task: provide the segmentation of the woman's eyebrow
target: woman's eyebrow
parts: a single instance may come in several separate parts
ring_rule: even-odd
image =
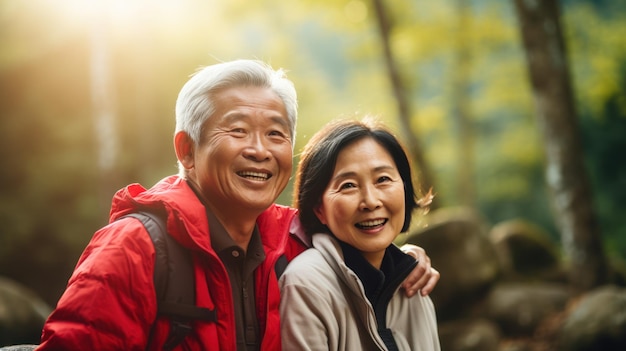
[[[335,181],[337,180],[356,176],[358,172],[352,171],[345,171],[347,172],[343,172],[339,173],[330,180]],[[379,172],[384,171],[395,170],[395,166],[389,165],[384,164],[386,165],[381,165],[373,168],[374,173],[375,172]]]

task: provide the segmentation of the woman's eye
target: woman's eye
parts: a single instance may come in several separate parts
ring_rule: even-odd
[[[378,178],[378,182],[381,183],[391,181],[391,178],[387,176],[383,176]]]
[[[343,189],[355,188],[357,186],[353,183],[345,183],[341,185],[340,188],[340,189],[344,190]]]

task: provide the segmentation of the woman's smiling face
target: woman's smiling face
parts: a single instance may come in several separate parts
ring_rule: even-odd
[[[333,174],[322,196],[322,202],[315,212],[320,221],[327,226],[338,239],[358,249],[373,266],[379,268],[386,249],[401,231],[404,222],[405,210],[404,184],[393,159],[386,149],[369,136],[346,146],[338,155]]]

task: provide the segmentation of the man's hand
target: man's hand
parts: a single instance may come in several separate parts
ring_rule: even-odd
[[[440,278],[440,273],[431,266],[431,261],[423,248],[410,244],[406,244],[401,247],[402,251],[412,256],[418,260],[418,264],[405,280],[402,285],[408,298],[414,296],[419,291],[422,296],[428,295],[434,288]]]

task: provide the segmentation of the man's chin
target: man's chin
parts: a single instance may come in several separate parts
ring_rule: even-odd
[[[278,197],[272,198],[267,197],[263,198],[256,196],[248,196],[242,199],[241,202],[240,207],[258,211],[259,213],[264,211],[268,209],[271,205],[275,203],[275,202]]]

